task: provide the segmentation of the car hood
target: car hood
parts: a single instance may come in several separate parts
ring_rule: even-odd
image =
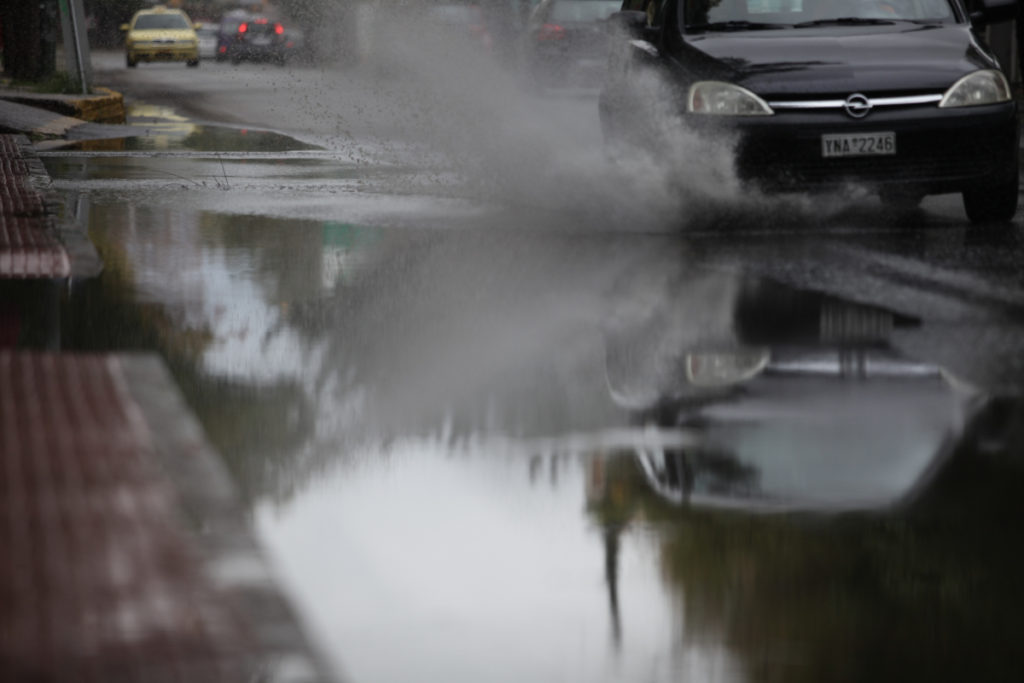
[[[898,24],[890,26],[805,28],[733,33],[712,33],[686,37],[686,47],[703,53],[715,74],[707,75],[739,83],[763,96],[832,94],[845,96],[853,92],[879,93],[942,92],[960,77],[978,69],[996,67],[996,61],[975,41],[968,27],[959,25],[928,26]]]
[[[147,30],[134,30],[130,32],[129,36],[131,40],[138,41],[170,40],[183,41],[197,38],[196,34],[193,30],[181,29],[174,30],[162,29],[151,29]]]

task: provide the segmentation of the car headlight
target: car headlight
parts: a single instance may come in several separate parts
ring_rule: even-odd
[[[947,90],[939,104],[939,108],[963,107],[992,104],[1009,101],[1011,97],[1011,91],[1005,76],[998,70],[980,70],[967,75],[961,78]]]
[[[749,90],[733,84],[715,81],[700,81],[690,86],[687,102],[687,113],[738,116],[766,116],[775,114],[769,104]]]
[[[686,357],[685,366],[687,378],[692,385],[709,387],[733,384],[749,380],[759,374],[769,363],[772,354],[765,348],[750,348],[731,351],[690,353]]]

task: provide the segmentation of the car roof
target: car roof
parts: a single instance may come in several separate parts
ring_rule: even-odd
[[[136,16],[150,14],[179,14],[186,15],[183,10],[175,8],[171,8],[161,5],[156,5],[147,9],[143,9],[136,12]]]

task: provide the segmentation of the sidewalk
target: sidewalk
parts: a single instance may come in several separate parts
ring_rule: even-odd
[[[122,95],[109,89],[97,88],[98,94],[88,95],[39,94],[5,88],[0,84],[0,134],[22,134],[34,141],[37,148],[63,144],[69,141],[120,138],[146,134],[146,129],[125,125],[126,112]]]
[[[306,638],[290,605],[277,587],[228,476],[159,358],[153,355],[59,352],[59,330],[52,351],[24,350],[26,287],[43,287],[55,293],[54,307],[70,280],[97,275],[102,265],[83,233],[59,225],[47,201],[48,175],[24,135],[0,135],[0,548],[0,681],[77,681],[101,683],[318,682],[333,678]]]
[[[47,173],[31,150],[27,139],[23,136],[0,135],[0,278],[69,278],[72,273],[71,260],[68,252],[58,238],[56,222],[47,210],[41,189],[48,183]]]

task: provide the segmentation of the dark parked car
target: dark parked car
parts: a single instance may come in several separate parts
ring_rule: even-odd
[[[216,61],[224,61],[228,59],[228,51],[231,44],[237,38],[239,26],[253,16],[242,10],[234,10],[223,15],[220,20],[217,27],[217,36]]]
[[[542,0],[531,12],[521,46],[524,65],[528,75],[535,84],[546,86],[600,86],[606,68],[609,41],[606,20],[620,8],[620,0]]]
[[[1013,0],[982,0],[978,12],[972,13],[958,0],[666,0],[650,12],[625,10],[612,17],[626,37],[615,45],[599,107],[606,139],[663,148],[660,143],[672,130],[654,123],[655,111],[678,111],[683,125],[715,135],[735,133],[737,169],[743,178],[770,189],[809,189],[854,183],[877,191],[884,201],[914,206],[927,194],[962,193],[967,216],[974,222],[1005,222],[1015,216],[1018,200],[1018,107],[1002,69],[976,29],[984,24],[1014,18]],[[668,88],[645,88],[651,74]]]
[[[245,61],[268,61],[284,64],[291,55],[294,44],[286,34],[283,24],[266,16],[254,15],[242,12],[230,12],[222,18],[218,34],[217,60],[227,59],[235,64]]]

